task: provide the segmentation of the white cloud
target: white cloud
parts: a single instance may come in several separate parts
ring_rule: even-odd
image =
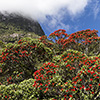
[[[77,14],[82,13],[87,5],[88,5],[88,2],[92,0],[0,0],[0,11],[2,12],[6,11],[11,13],[12,12],[18,12],[26,16],[28,16],[41,22],[42,23],[47,22],[47,26],[50,26],[52,28],[56,27],[57,28],[63,28],[61,27],[68,29],[71,27],[69,25],[65,25],[62,21],[64,17],[64,15],[74,17],[72,16],[77,16]],[[52,18],[50,20],[46,17],[49,16]],[[58,27],[57,25],[58,23]]]
[[[4,11],[15,12],[20,12],[24,14],[26,14],[32,17],[40,19],[42,18],[40,17],[45,18],[46,15],[57,15],[60,9],[62,8],[66,8],[66,9],[69,13],[74,15],[84,10],[84,9],[90,0],[0,0],[0,11]]]
[[[97,2],[95,2],[93,10],[94,14],[94,18],[96,19],[98,14],[100,11],[100,4],[98,0],[95,1]]]
[[[70,27],[66,22],[66,24],[62,22],[63,19],[62,18],[59,14],[58,16],[52,16],[50,21],[50,19],[47,19],[47,21],[49,29],[54,29],[52,28],[59,29],[66,29],[67,31],[71,28]]]

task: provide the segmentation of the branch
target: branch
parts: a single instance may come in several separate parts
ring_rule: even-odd
[[[94,96],[93,96],[91,100],[94,100],[95,98],[95,100],[100,96],[99,91],[100,93],[100,86],[97,91]],[[99,93],[99,96],[98,95]]]

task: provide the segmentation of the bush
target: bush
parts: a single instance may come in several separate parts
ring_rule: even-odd
[[[99,100],[100,98],[100,57],[99,53],[100,37],[97,36],[97,31],[88,29],[87,30],[83,30],[72,34],[71,35],[67,35],[64,30],[60,30],[56,31],[50,35],[51,38],[56,39],[54,43],[51,43],[48,41],[46,36],[42,36],[39,41],[38,39],[34,40],[30,38],[25,38],[17,43],[13,45],[14,44],[9,44],[7,45],[7,49],[3,52],[0,58],[1,66],[3,73],[2,75],[6,74],[5,78],[9,84],[5,84],[4,78],[1,78],[3,83],[0,87],[2,89],[1,94],[1,99],[11,98],[13,100],[13,98],[16,100],[26,100],[34,100],[38,99],[43,100]],[[32,77],[34,76],[34,79],[26,80],[24,79]],[[12,91],[8,93],[9,90],[12,89]],[[92,50],[91,49],[91,48],[96,48]],[[8,91],[6,92],[6,94],[4,90]]]
[[[6,100],[35,100],[36,99],[36,95],[38,95],[36,92],[36,87],[35,89],[32,85],[35,80],[31,78],[31,79],[26,80],[22,81],[19,85],[13,84],[7,85],[9,86],[4,85],[0,85],[0,99],[3,100],[3,99]]]
[[[44,45],[43,43],[39,42],[39,40],[37,39],[25,38],[19,41],[17,42],[19,43],[13,44],[9,43],[8,45],[7,43],[7,49],[2,52],[2,56],[0,57],[0,61],[2,64],[2,73],[10,72],[9,73],[9,78],[11,75],[11,78],[14,73],[12,72],[16,71],[20,73],[22,72],[24,73],[23,77],[24,75],[24,79],[32,77],[33,72],[34,72],[38,69],[36,65],[44,62],[51,59],[52,57],[52,50]]]

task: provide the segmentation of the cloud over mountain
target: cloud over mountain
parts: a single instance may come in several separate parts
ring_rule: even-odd
[[[22,14],[22,15],[30,17],[35,19],[41,22],[42,23],[44,23],[46,21],[48,26],[52,27],[56,27],[56,24],[60,24],[57,26],[62,27],[67,27],[68,30],[70,28],[69,25],[65,25],[62,21],[64,17],[64,15],[68,16],[66,15],[73,17],[71,16],[76,16],[78,14],[83,12],[85,8],[91,0],[0,0],[0,10],[1,12],[5,12],[6,11],[10,13],[14,12]],[[51,18],[49,19],[48,20],[48,15]]]
[[[65,8],[63,12],[66,12],[66,10],[69,14],[74,15],[81,12],[82,11],[84,11],[84,9],[90,0],[0,0],[0,11],[16,12],[23,13],[21,14],[26,14],[32,17],[40,19],[41,17],[44,18],[47,16],[45,15],[54,15],[58,14],[61,9]]]

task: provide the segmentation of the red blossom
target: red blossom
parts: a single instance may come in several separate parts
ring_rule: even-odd
[[[39,89],[42,90],[42,88]]]
[[[71,91],[75,91],[75,89],[71,89]]]
[[[92,86],[92,84],[89,84],[89,86]]]
[[[90,90],[90,88],[86,88],[86,91]]]
[[[83,88],[86,86],[82,85],[82,89]]]
[[[69,97],[74,97],[71,95],[69,95]]]
[[[7,96],[4,97],[7,98]]]
[[[67,95],[64,95],[65,98]]]
[[[93,81],[93,79],[90,79],[90,81]]]
[[[46,83],[45,86],[48,86]]]
[[[82,79],[79,80],[82,81]]]
[[[76,86],[73,86],[73,88],[76,88]]]
[[[67,93],[69,90],[66,90]]]

